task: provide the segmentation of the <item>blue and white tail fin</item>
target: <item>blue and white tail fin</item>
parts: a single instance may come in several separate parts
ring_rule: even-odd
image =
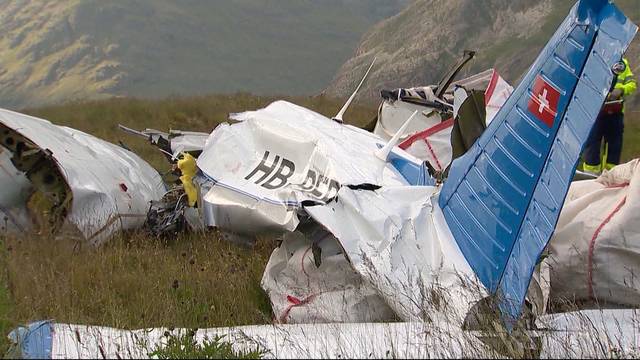
[[[482,283],[500,300],[499,306],[506,325],[510,330],[519,316],[534,268],[553,233],[571,181],[585,143],[613,80],[612,65],[619,60],[635,35],[637,28],[618,8],[607,0],[580,0],[574,7],[494,120],[469,152],[453,163],[439,200],[448,224],[457,243]]]

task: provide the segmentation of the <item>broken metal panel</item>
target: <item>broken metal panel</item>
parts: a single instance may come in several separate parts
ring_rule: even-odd
[[[171,152],[174,159],[178,157],[181,152],[201,152],[204,148],[206,141],[209,136],[209,133],[174,130],[170,130],[169,135]]]
[[[160,199],[166,190],[159,174],[148,164],[136,155],[122,148],[77,130],[55,125],[45,120],[6,110],[0,110],[0,122],[5,130],[2,144],[6,147],[11,147],[14,153],[12,163],[25,173],[35,188],[41,189],[53,207],[55,219],[48,219],[52,222],[63,220],[75,226],[91,244],[100,244],[116,231],[140,227],[144,222],[150,201]]]
[[[145,138],[153,145],[157,147],[167,155],[171,157],[171,160],[175,160],[182,152],[195,153],[201,152],[209,135],[208,133],[177,130],[170,130],[169,133],[153,129],[148,128],[142,131],[139,131],[120,124],[119,127],[124,132]]]
[[[202,154],[198,157],[197,164],[201,172],[201,189],[205,222],[209,226],[229,226],[231,230],[243,232],[277,228],[294,230],[298,222],[297,212],[302,202],[324,203],[334,197],[341,186],[354,184],[389,185],[407,185],[408,181],[403,173],[408,167],[398,168],[377,158],[374,153],[384,145],[379,137],[355,127],[340,124],[312,111],[284,101],[278,101],[261,110],[232,115],[232,119],[241,121],[232,125],[220,124],[209,138]],[[393,152],[406,163],[421,167],[422,162],[396,147]]]

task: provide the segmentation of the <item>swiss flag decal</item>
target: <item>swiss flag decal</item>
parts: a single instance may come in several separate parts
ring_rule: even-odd
[[[549,127],[553,127],[555,119],[557,115],[558,105],[561,93],[548,83],[539,75],[536,79],[528,105],[528,110],[537,118]]]

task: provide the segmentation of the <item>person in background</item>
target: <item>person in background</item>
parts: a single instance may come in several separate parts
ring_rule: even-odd
[[[611,89],[602,109],[592,129],[587,142],[584,155],[585,161],[583,167],[584,171],[598,176],[604,169],[609,170],[620,163],[622,148],[624,124],[624,101],[636,91],[637,84],[627,59],[626,58],[612,66],[612,70],[616,76]],[[601,144],[603,138],[604,140],[604,154],[601,156]]]

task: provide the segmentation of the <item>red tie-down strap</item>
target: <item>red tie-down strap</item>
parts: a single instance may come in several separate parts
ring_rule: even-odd
[[[588,269],[587,273],[588,277],[588,289],[589,297],[593,300],[595,300],[595,297],[593,289],[593,257],[595,248],[595,244],[598,237],[605,225],[609,223],[614,216],[618,213],[625,204],[627,197],[625,196],[618,204],[614,209],[603,221],[598,227],[594,233],[591,240],[589,247],[588,260]]]
[[[439,160],[431,144],[427,138],[437,133],[453,126],[454,122],[453,117],[432,127],[414,134],[398,145],[401,149],[406,150],[412,145],[416,142],[420,141],[424,141],[428,148],[429,152],[436,163],[436,168],[439,170],[443,170],[442,165]]]
[[[283,324],[287,324],[287,319],[291,310],[295,307],[298,307],[306,305],[312,302],[317,296],[321,294],[321,293],[317,294],[313,294],[308,296],[302,300],[290,295],[287,295],[287,300],[290,304],[283,312],[279,318],[279,323]]]

